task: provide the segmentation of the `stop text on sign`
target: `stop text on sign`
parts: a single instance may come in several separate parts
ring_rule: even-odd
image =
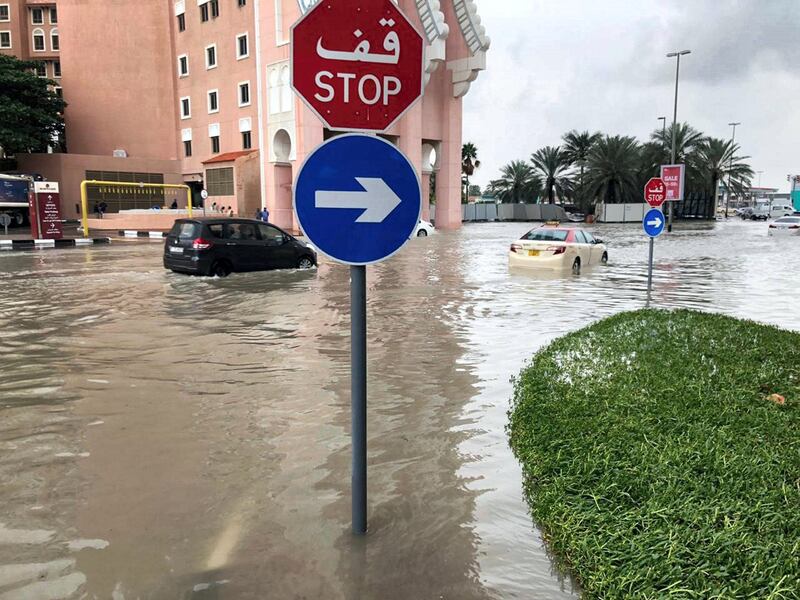
[[[386,131],[422,96],[424,39],[392,0],[322,0],[292,27],[292,85],[295,91],[330,129],[362,131]]]

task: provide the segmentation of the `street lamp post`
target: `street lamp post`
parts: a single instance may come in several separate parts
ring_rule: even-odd
[[[666,123],[667,117],[663,116],[662,117],[658,117],[658,118],[662,123],[662,138],[664,141],[665,147],[666,145]]]
[[[678,102],[679,80],[681,56],[691,54],[691,50],[683,50],[667,54],[667,58],[677,58],[676,69],[674,110],[672,136],[672,143],[671,164],[676,164],[677,144],[677,116]],[[669,202],[668,232],[672,233],[673,225],[674,202]]]
[[[758,177],[758,187],[761,188],[762,178],[764,172],[763,170],[761,171],[757,171]]]
[[[731,186],[732,182],[733,150],[735,143],[736,127],[742,124],[740,122],[733,122],[728,124],[733,128],[731,142],[731,156],[729,166],[729,174],[725,216],[727,221],[729,214],[730,199],[732,194],[732,190]]]

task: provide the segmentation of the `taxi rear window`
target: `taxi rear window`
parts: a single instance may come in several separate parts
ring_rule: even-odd
[[[564,242],[568,239],[569,230],[549,229],[541,228],[530,231],[528,234],[521,239],[532,241],[551,241]]]

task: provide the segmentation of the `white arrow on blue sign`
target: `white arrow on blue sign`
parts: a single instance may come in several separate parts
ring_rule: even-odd
[[[652,238],[659,237],[664,232],[665,226],[665,217],[661,210],[657,209],[652,209],[647,212],[643,220],[643,225],[645,233]]]
[[[330,139],[317,148],[305,161],[297,178],[294,191],[294,209],[300,228],[319,251],[338,262],[351,265],[368,265],[385,260],[397,252],[408,242],[416,228],[421,215],[421,184],[416,171],[406,156],[390,143],[379,137],[355,134],[347,134]]]

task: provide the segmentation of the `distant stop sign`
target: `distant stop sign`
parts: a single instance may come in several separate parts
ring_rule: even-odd
[[[386,131],[422,96],[424,39],[392,0],[322,0],[292,27],[292,85],[295,91],[330,129],[357,131]]]
[[[653,178],[648,181],[645,187],[644,193],[646,202],[653,208],[658,208],[662,206],[666,200],[667,194],[665,183],[661,178]]]

